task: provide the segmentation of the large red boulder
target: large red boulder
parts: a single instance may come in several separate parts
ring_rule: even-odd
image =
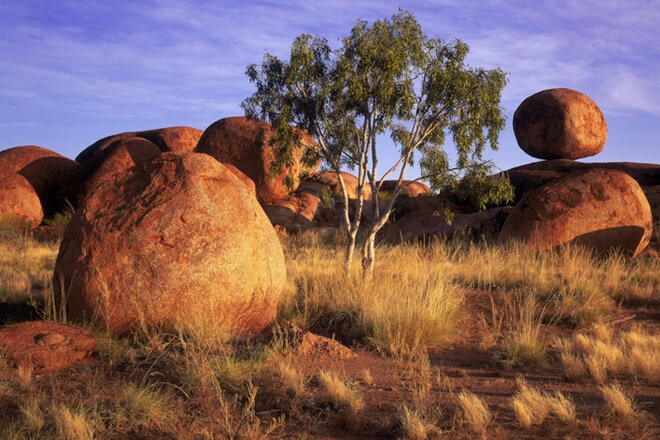
[[[504,224],[499,237],[499,241],[518,240],[537,250],[553,248],[569,243],[575,243],[587,246],[598,252],[606,252],[616,248],[635,256],[647,246],[650,240],[652,231],[652,218],[651,209],[642,189],[632,177],[623,172],[605,169],[593,169],[571,177],[547,184],[527,193],[516,205]]]
[[[161,154],[160,150],[153,142],[141,137],[132,137],[119,140],[113,147],[104,150],[103,161],[96,165],[94,169],[89,169],[90,175],[85,179],[79,194],[78,200],[81,204],[90,192],[96,187],[102,184],[113,176],[142,163],[150,160]]]
[[[208,155],[164,153],[154,159],[112,177],[90,194],[84,206],[77,211],[66,228],[55,266],[54,281],[57,296],[65,295],[68,318],[91,321],[119,335],[143,326],[171,326],[196,335],[208,334],[210,330],[227,336],[249,336],[260,332],[275,319],[277,306],[285,280],[285,265],[281,246],[271,224],[248,187],[226,167]]]
[[[25,226],[31,229],[35,228],[41,224],[44,214],[40,200],[34,189],[27,179],[18,174],[11,173],[0,178],[0,228],[20,229]]]
[[[295,195],[287,197],[271,204],[263,204],[263,209],[273,225],[278,225],[290,232],[296,232],[313,227],[328,226],[338,226],[340,223],[341,213],[333,206],[327,206],[320,197],[312,193],[304,191],[298,191]]]
[[[414,197],[432,194],[429,186],[422,182],[416,181],[403,180],[401,185],[401,189],[400,196]],[[393,191],[396,185],[397,181],[395,180],[387,180],[383,182],[381,187],[381,191],[389,192]]]
[[[96,341],[94,335],[87,330],[76,326],[45,321],[34,321],[8,325],[0,328],[0,350],[12,366],[32,369],[36,371],[49,371],[63,369],[88,360],[94,352],[96,347]]]
[[[565,88],[556,88],[539,92],[526,98],[515,111],[513,119],[514,134],[521,149],[531,156],[542,159],[577,159],[595,155],[602,151],[607,137],[607,125],[603,114],[595,102],[589,97],[577,91]]]
[[[433,237],[452,237],[458,235],[475,238],[488,237],[497,237],[512,207],[496,207],[482,211],[470,213],[455,213],[449,223],[445,213],[427,210],[414,211],[396,221],[395,228],[391,228],[389,232],[391,239],[400,239],[404,241],[426,239]]]
[[[340,182],[337,173],[330,171],[324,171],[312,174],[305,180],[309,182],[319,182],[334,195],[340,197],[342,193]],[[349,199],[358,199],[358,179],[356,176],[346,172],[340,172],[345,185]],[[371,188],[366,182],[362,189],[363,199],[366,200],[372,200],[372,195]]]
[[[298,187],[301,175],[312,172],[318,167],[319,163],[310,166],[304,163],[303,158],[304,150],[316,148],[315,143],[311,137],[303,135],[301,148],[294,148],[290,163],[272,174],[271,167],[276,158],[277,147],[269,143],[273,135],[272,127],[264,121],[257,121],[238,116],[221,119],[210,125],[203,133],[194,152],[205,153],[212,156],[220,162],[232,164],[253,180],[256,186],[258,200],[263,203],[273,203],[287,196]],[[289,180],[290,186],[285,185],[285,180]]]
[[[51,150],[38,146],[31,145],[27,146],[17,146],[0,152],[0,172],[4,175],[16,173],[26,178],[35,190],[41,202],[45,217],[50,217],[56,213],[66,210],[70,203],[74,203],[76,196],[76,192],[82,177],[82,171],[78,163]]]
[[[202,130],[196,128],[184,126],[177,126],[151,130],[136,132],[137,137],[142,137],[154,143],[163,152],[171,151],[181,153],[192,152],[197,145],[199,140],[203,134]]]
[[[591,169],[610,169],[624,172],[634,178],[642,188],[660,185],[660,164],[635,163],[631,162],[604,162],[592,163],[563,159],[565,160],[551,160],[534,162],[513,168],[503,172],[515,188],[516,200],[520,199],[524,194],[548,183],[555,182]]]
[[[108,136],[98,140],[83,150],[75,159],[78,162],[83,163],[91,161],[102,162],[103,160],[98,158],[106,149],[120,143],[124,140],[137,137],[145,139],[156,145],[163,152],[171,151],[176,152],[192,152],[196,146],[203,132],[196,128],[184,126],[176,126],[150,130],[125,132]]]

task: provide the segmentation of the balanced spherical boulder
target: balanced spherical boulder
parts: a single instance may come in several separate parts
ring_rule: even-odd
[[[570,243],[574,243],[586,246],[600,253],[618,249],[634,257],[647,246],[650,240],[652,231],[652,218],[651,209],[642,189],[632,177],[623,172],[605,169],[593,169],[558,181],[547,184],[527,193],[516,205],[502,227],[499,237],[500,241],[518,240],[537,250],[553,248]]]
[[[18,174],[11,173],[0,178],[0,229],[7,229],[5,228],[20,230],[25,227],[33,229],[40,225],[43,219],[44,215],[40,200],[34,189],[25,177]]]
[[[78,163],[49,149],[33,145],[13,147],[0,152],[0,168],[2,175],[15,173],[24,176],[34,189],[41,202],[45,217],[52,217],[55,213],[65,211],[73,203],[76,196],[76,192],[82,177],[82,171]]]
[[[267,122],[251,120],[245,117],[230,117],[216,121],[205,130],[194,152],[205,153],[212,156],[220,162],[232,164],[253,180],[256,186],[258,201],[266,203],[272,203],[287,196],[298,187],[301,174],[313,172],[320,163],[306,164],[303,158],[305,149],[315,149],[313,138],[301,133],[301,144],[298,148],[294,148],[289,162],[273,173],[271,169],[278,153],[277,146],[269,144],[274,134],[272,127]]]
[[[602,151],[607,137],[607,125],[603,114],[595,102],[589,97],[577,91],[565,88],[556,88],[539,92],[526,98],[515,111],[513,119],[513,126],[515,137],[521,149],[531,156],[542,159],[578,159],[595,155]]]
[[[119,335],[144,326],[169,326],[198,335],[211,331],[230,336],[249,336],[260,332],[275,320],[276,309],[285,280],[285,264],[281,246],[271,224],[248,187],[223,165],[208,155],[195,153],[178,154],[169,152],[114,176],[93,190],[82,207],[78,209],[67,226],[55,265],[54,284],[59,300],[65,298],[68,318],[93,322]]]

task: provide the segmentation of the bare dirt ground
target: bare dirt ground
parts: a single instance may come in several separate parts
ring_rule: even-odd
[[[470,439],[660,439],[660,384],[631,377],[615,378],[634,398],[639,411],[635,419],[622,419],[611,413],[593,380],[589,378],[573,381],[564,378],[557,358],[540,367],[508,369],[494,361],[494,351],[482,349],[478,323],[466,321],[461,331],[465,335],[460,345],[430,355],[427,362],[423,360],[404,361],[390,358],[367,350],[359,342],[351,342],[331,328],[313,329],[316,333],[302,333],[300,341],[294,347],[266,359],[274,370],[282,362],[295,366],[306,379],[308,392],[293,397],[270,383],[261,384],[254,409],[257,416],[264,420],[283,415],[286,421],[273,438],[300,439],[336,439],[407,438],[401,424],[401,409],[404,405],[432,414],[437,431],[429,433],[429,438]],[[97,356],[85,363],[65,370],[35,374],[25,388],[25,394],[55,400],[76,394],[81,401],[113,400],[120,384],[131,378],[148,378],[159,383],[179,381],[166,363],[160,364],[148,358],[141,362],[112,364],[105,358]],[[511,403],[518,377],[523,377],[529,385],[544,391],[561,391],[576,403],[578,422],[567,425],[551,415],[543,424],[525,429],[516,419]],[[362,392],[363,404],[360,410],[352,413],[323,399],[315,390],[320,388],[318,378],[321,371],[333,371],[356,386]],[[487,403],[493,418],[485,433],[477,434],[471,431],[459,409],[457,393],[463,389],[472,391]],[[614,321],[618,328],[627,329],[637,322],[656,334],[660,329],[660,311],[656,304],[621,307]],[[0,427],[19,417],[20,397],[0,395]],[[147,429],[130,433],[129,439],[185,438],[185,426],[170,430]],[[468,307],[487,307],[478,291],[468,294]],[[19,371],[5,366],[0,369],[2,379],[8,380]],[[19,306],[15,319],[34,317]],[[195,413],[181,415],[184,423],[194,423]],[[2,309],[6,320],[11,309],[5,305]]]
[[[645,380],[621,377],[616,379],[634,398],[641,417],[634,420],[621,420],[611,414],[596,384],[590,378],[573,381],[565,379],[557,359],[553,359],[544,366],[531,368],[506,368],[494,361],[494,350],[482,350],[473,323],[466,322],[464,344],[430,355],[428,366],[418,362],[403,362],[359,350],[351,350],[352,355],[337,356],[337,348],[288,355],[289,360],[303,368],[307,376],[315,376],[322,370],[335,369],[364,388],[365,410],[357,420],[350,420],[348,424],[330,420],[315,432],[306,432],[307,438],[324,439],[403,438],[397,417],[402,404],[421,405],[439,410],[439,438],[464,439],[482,438],[493,439],[660,439],[660,384]],[[551,416],[542,425],[524,429],[517,420],[511,404],[512,397],[516,391],[516,378],[524,378],[531,387],[550,392],[560,391],[576,403],[578,423],[568,425]],[[477,436],[461,419],[456,393],[464,389],[469,390],[484,399],[493,415],[493,419],[486,433]],[[617,319],[619,328],[629,328],[636,323],[657,332],[660,328],[660,308],[647,306],[641,307],[621,307]],[[470,307],[483,307],[479,292],[473,292]],[[427,389],[420,389],[420,383],[429,385]]]

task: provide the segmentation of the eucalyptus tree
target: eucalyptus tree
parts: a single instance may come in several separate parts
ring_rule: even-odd
[[[267,119],[277,132],[272,141],[279,145],[281,161],[276,166],[291,160],[291,151],[300,133],[291,126],[303,128],[318,141],[318,149],[305,154],[311,160],[316,152],[338,176],[344,203],[343,219],[347,239],[345,268],[350,269],[362,215],[369,218],[362,250],[362,263],[365,274],[374,270],[376,235],[388,220],[408,169],[418,156],[423,175],[436,189],[455,185],[458,179],[466,176],[479,183],[476,193],[477,204],[483,207],[487,201],[504,200],[511,197],[511,188],[507,182],[483,178],[490,168],[483,158],[485,147],[497,149],[499,132],[503,129],[505,121],[500,103],[501,93],[506,83],[506,74],[500,69],[471,68],[464,62],[470,48],[459,40],[447,41],[427,38],[417,21],[409,12],[400,10],[389,19],[377,21],[371,25],[359,19],[339,48],[333,51],[325,38],[303,34],[293,42],[288,62],[267,53],[262,64],[248,66],[246,73],[258,90],[242,104],[248,116]],[[348,190],[341,176],[342,167],[357,169],[357,202],[355,212],[350,217]],[[384,135],[390,137],[387,147],[396,149],[395,160],[380,170],[381,147],[379,142]],[[378,203],[378,193],[385,179],[397,181],[392,196],[386,203]],[[457,153],[455,166],[451,165],[444,148],[447,135],[451,135]],[[373,198],[365,202],[362,189],[368,184]]]

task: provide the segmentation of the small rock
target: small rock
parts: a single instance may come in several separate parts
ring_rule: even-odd
[[[96,343],[94,335],[85,329],[76,326],[45,321],[32,321],[7,325],[0,328],[0,348],[11,366],[16,367],[31,368],[35,371],[52,371],[70,367],[86,360],[91,357],[95,350]]]

